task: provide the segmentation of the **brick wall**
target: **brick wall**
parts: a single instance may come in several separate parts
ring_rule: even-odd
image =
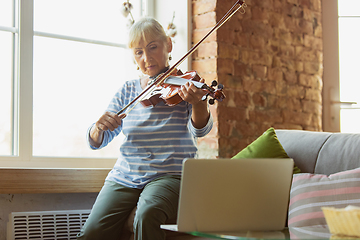
[[[206,137],[199,141],[200,151],[200,156],[208,157],[212,156],[231,157],[250,143],[270,127],[286,129],[322,130],[322,83],[323,65],[321,0],[246,0],[247,7],[245,14],[237,13],[216,32],[207,39],[192,56],[192,66],[209,84],[214,78],[225,85],[226,100],[211,107],[215,122],[214,130]],[[197,43],[221,18],[237,0],[193,0],[193,43]]]

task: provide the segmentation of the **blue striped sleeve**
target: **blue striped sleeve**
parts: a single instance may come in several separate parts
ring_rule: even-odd
[[[121,131],[121,126],[120,126],[116,129],[113,131],[109,131],[111,130],[104,131],[104,134],[102,143],[99,147],[95,147],[92,143],[92,141],[90,137],[90,133],[91,129],[94,125],[96,123],[94,123],[88,128],[87,135],[87,142],[89,147],[94,150],[100,149],[106,146],[117,136],[118,136]]]
[[[207,123],[203,128],[199,129],[195,128],[190,117],[189,122],[188,126],[189,130],[194,137],[202,137],[208,134],[211,130],[213,126],[213,119],[211,114],[210,112],[210,116]]]
[[[87,134],[87,142],[89,147],[94,150],[100,149],[108,145],[115,137],[119,135],[119,134],[122,130],[122,125],[121,125],[116,129],[113,131],[108,130],[104,131],[104,134],[102,143],[99,147],[95,147],[92,143],[92,141],[90,137],[90,131],[93,126],[96,123],[93,123],[89,128]],[[128,87],[126,82],[116,93],[109,104],[106,111],[116,113],[122,108],[125,94]]]

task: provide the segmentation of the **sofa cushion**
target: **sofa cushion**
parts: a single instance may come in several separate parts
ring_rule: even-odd
[[[341,172],[327,176],[328,175],[306,173],[294,174],[290,195],[288,222],[288,227],[301,227],[319,225],[327,225],[321,209],[322,206],[341,208],[345,207],[349,205],[360,206],[360,168]]]
[[[277,129],[276,132],[279,141],[290,158],[293,158],[296,165],[300,168],[302,173],[315,173],[315,168],[316,167],[319,154],[326,141],[328,140],[332,133],[324,132],[319,132],[299,130],[289,130]],[[333,163],[339,159],[329,158],[327,163]],[[332,174],[319,171],[321,172],[316,172],[316,173],[323,174]],[[357,168],[355,167],[352,168],[339,170],[337,171],[346,170]],[[329,153],[333,153],[330,150]]]
[[[274,128],[269,128],[267,131],[246,147],[233,157],[233,159],[246,158],[289,158],[289,157],[280,143],[275,132]],[[294,166],[294,173],[299,173],[300,169],[296,166]]]
[[[360,134],[342,133],[333,133],[327,140],[322,147],[318,155],[317,162],[315,168],[315,173],[327,174],[327,175],[343,171],[354,169],[360,167],[359,154],[360,156]]]

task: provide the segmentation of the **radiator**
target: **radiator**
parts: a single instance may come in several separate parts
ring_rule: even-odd
[[[27,212],[13,212],[9,214],[9,221],[7,224],[7,240],[34,239],[47,239],[51,240],[58,239],[76,239],[76,236],[90,214],[90,210],[70,210],[66,211],[49,211]]]

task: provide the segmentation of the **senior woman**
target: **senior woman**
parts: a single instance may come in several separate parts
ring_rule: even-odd
[[[137,207],[133,227],[135,239],[151,240],[155,239],[160,240],[165,238],[165,232],[159,227],[168,220],[176,218],[183,158],[194,158],[197,152],[196,138],[205,136],[211,129],[213,122],[206,101],[201,101],[204,92],[189,82],[182,86],[179,95],[184,101],[174,106],[168,106],[162,102],[151,108],[145,108],[139,104],[127,115],[117,113],[133,99],[158,75],[166,71],[169,67],[169,54],[172,50],[172,43],[161,25],[152,18],[143,18],[134,24],[130,30],[128,46],[131,50],[136,63],[144,76],[139,79],[127,81],[118,91],[113,98],[104,114],[89,129],[87,137],[91,149],[98,149],[104,147],[121,132],[125,135],[125,141],[121,144],[119,157],[113,168],[109,173],[101,190],[94,204],[90,215],[81,231],[78,235],[78,239],[120,239],[125,221],[133,209]]]

